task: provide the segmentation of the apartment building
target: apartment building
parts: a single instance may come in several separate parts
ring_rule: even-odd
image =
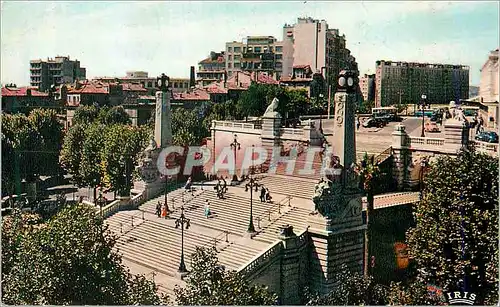
[[[36,87],[41,91],[46,91],[54,84],[57,86],[66,83],[71,83],[77,80],[84,80],[86,77],[86,69],[80,66],[80,62],[77,60],[72,61],[69,56],[57,56],[54,58],[49,58],[45,61],[40,59],[30,61],[30,82],[31,86]]]
[[[110,83],[114,82],[123,83],[127,83],[138,84],[142,85],[146,89],[147,89],[149,94],[152,95],[158,90],[156,82],[157,82],[157,77],[148,77],[148,72],[140,71],[127,71],[125,77],[98,77],[93,79],[94,81],[98,81]],[[185,91],[189,89],[190,79],[188,78],[174,78],[170,77],[170,84],[172,91],[176,93]]]
[[[225,51],[226,57],[225,68],[229,76],[232,76],[234,72],[238,71],[259,72],[263,72],[271,76],[276,80],[279,80],[282,74],[283,60],[283,44],[272,36],[248,36],[241,42],[227,42]]]
[[[499,102],[499,62],[498,64],[499,49],[490,52],[488,58],[484,64],[481,69],[479,95],[484,102]]]
[[[364,74],[364,76],[359,77],[359,84],[360,88],[363,98],[364,101],[374,101],[375,99],[375,74]]]
[[[330,29],[326,21],[309,18],[298,18],[296,23],[292,25],[285,24],[283,28],[283,76],[291,77],[293,72],[293,68],[300,65],[309,65],[314,73],[321,72],[327,81],[327,84],[331,85],[333,93],[336,89],[336,80],[339,72],[343,69],[349,69],[358,70],[356,60],[350,53],[346,46],[346,42],[345,35],[340,35],[338,29]]]
[[[224,80],[225,76],[226,63],[225,58],[225,51],[215,53],[217,52],[211,52],[209,57],[206,58],[198,63],[198,70],[196,74],[196,80],[201,86],[205,86],[211,83],[218,81]]]
[[[448,104],[451,100],[458,101],[461,99],[467,99],[469,94],[469,66],[460,65],[442,64],[414,63],[386,61],[377,61],[376,66],[375,103],[376,107],[393,105],[398,103],[407,104],[419,103],[423,94],[427,96],[427,102],[434,104]]]

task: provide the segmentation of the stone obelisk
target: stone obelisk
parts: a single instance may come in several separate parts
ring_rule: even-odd
[[[154,135],[151,139],[149,145],[144,151],[137,169],[140,176],[141,180],[134,183],[134,189],[143,191],[144,196],[146,200],[154,197],[165,188],[165,178],[162,178],[158,168],[158,158],[162,149],[172,144],[171,112],[170,101],[169,79],[164,73],[157,80],[157,86],[161,89],[156,94],[155,123],[155,128]]]
[[[361,192],[359,188],[359,180],[355,170],[356,157],[355,124],[356,89],[358,85],[357,72],[348,70],[342,70],[339,75],[337,92],[334,97],[335,109],[334,119],[333,140],[331,147],[325,154],[326,161],[329,161],[323,177],[316,186],[315,194],[313,200],[315,204],[315,214],[310,216],[309,220],[313,249],[319,260],[312,263],[312,288],[322,294],[328,293],[336,284],[333,275],[342,264],[347,264],[351,271],[361,273],[363,266],[363,244],[365,225],[363,225]]]

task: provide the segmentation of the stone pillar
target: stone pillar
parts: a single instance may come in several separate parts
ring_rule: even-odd
[[[285,305],[300,304],[300,297],[299,295],[301,290],[299,286],[300,270],[300,257],[298,237],[293,231],[293,227],[288,225],[281,228],[280,234],[279,238],[283,241],[283,251],[281,265],[281,283],[280,292],[281,290],[280,301],[281,305]]]
[[[281,117],[279,113],[275,112],[271,112],[264,115],[262,122],[261,142],[262,146],[268,153],[268,160],[264,164],[265,167],[268,167],[272,158],[273,148],[281,146],[281,142],[280,138],[281,132]]]
[[[452,146],[457,148],[458,151],[462,146],[467,145],[469,137],[469,129],[467,126],[466,122],[453,119],[449,119],[444,123],[445,135],[445,146]]]
[[[157,91],[156,94],[155,133],[154,135],[156,144],[160,148],[164,148],[172,143],[171,115],[170,96],[170,91]]]
[[[394,161],[394,176],[396,180],[399,190],[402,190],[409,186],[410,182],[410,174],[409,167],[412,160],[412,155],[408,145],[409,137],[403,124],[397,124],[392,135],[392,146]]]
[[[334,163],[333,167],[323,179],[316,185],[313,199],[315,206],[315,214],[309,216],[308,221],[310,226],[309,231],[312,242],[311,269],[311,288],[321,294],[325,294],[332,290],[336,284],[334,277],[335,272],[342,264],[346,264],[353,272],[362,273],[364,251],[363,244],[365,225],[363,224],[361,195],[358,187],[359,179],[355,172],[356,154],[355,131],[355,116],[354,112],[356,104],[357,72],[349,71],[341,71],[338,82],[338,91],[335,95],[334,135],[332,144]]]

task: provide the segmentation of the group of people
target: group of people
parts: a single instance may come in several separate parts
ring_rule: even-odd
[[[166,219],[171,211],[169,209],[166,204],[163,204],[163,205],[158,201],[156,208],[156,215],[159,217],[161,217]]]
[[[262,186],[260,192],[260,201],[263,202],[271,202],[272,200],[272,196],[271,198],[269,189]]]
[[[220,199],[224,199],[224,194],[227,193],[227,183],[225,179],[226,178],[221,177],[217,179],[219,180],[218,181],[214,188],[214,191],[215,189],[217,193],[217,197]]]

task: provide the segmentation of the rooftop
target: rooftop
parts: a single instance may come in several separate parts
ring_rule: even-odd
[[[2,97],[17,97],[28,96],[28,89],[31,90],[31,96],[40,97],[48,97],[49,95],[48,93],[37,91],[39,90],[35,87],[36,88],[30,87],[19,87],[21,88],[13,87],[2,87],[1,92]]]

